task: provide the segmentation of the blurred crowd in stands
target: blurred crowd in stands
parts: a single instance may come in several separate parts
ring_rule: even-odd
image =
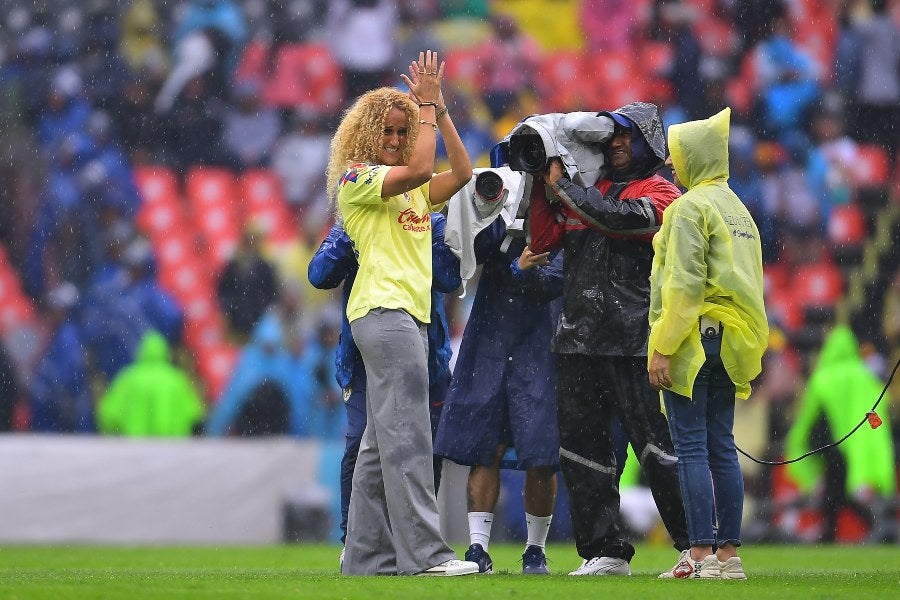
[[[340,319],[338,296],[314,290],[306,280],[307,261],[332,223],[323,185],[331,133],[341,113],[360,92],[381,85],[401,85],[399,75],[422,48],[436,48],[447,63],[447,103],[476,166],[488,166],[488,152],[522,117],[535,113],[613,109],[635,99],[659,104],[666,125],[709,116],[726,105],[733,107],[730,184],[751,210],[763,237],[767,304],[772,333],[765,371],[736,431],[739,446],[767,459],[778,459],[823,341],[836,321],[851,325],[857,356],[884,383],[900,355],[900,0],[862,0],[0,0],[0,337],[0,430],[182,436],[286,434],[336,439],[343,435],[344,410],[332,370]],[[801,493],[780,470],[746,463],[748,490],[767,516],[760,538],[779,530],[804,538],[803,517],[789,500]],[[448,316],[458,337],[468,315],[466,302],[450,295]],[[884,402],[879,409],[900,448],[900,415]],[[853,527],[846,524],[837,539],[853,539]],[[889,498],[896,488],[864,492]]]

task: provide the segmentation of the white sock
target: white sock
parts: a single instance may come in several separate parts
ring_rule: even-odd
[[[527,535],[527,546],[537,546],[543,549],[545,547],[550,525],[552,519],[552,515],[546,516],[536,516],[526,513]]]
[[[470,536],[470,544],[480,544],[486,553],[488,550],[492,525],[494,517],[493,512],[469,512],[468,517]]]

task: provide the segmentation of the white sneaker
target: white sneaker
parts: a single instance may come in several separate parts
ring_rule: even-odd
[[[630,567],[628,561],[619,558],[605,557],[594,557],[588,560],[584,560],[579,568],[568,574],[574,576],[589,575],[631,575]]]
[[[720,573],[720,578],[725,579],[744,580],[748,578],[743,570],[741,558],[736,556],[730,558],[723,562],[719,561]]]
[[[658,578],[680,578],[684,579],[707,578],[712,578],[716,579],[720,578],[720,571],[719,562],[715,554],[711,554],[699,561],[692,559],[690,555],[690,549],[685,549],[681,554],[678,561],[673,568],[659,575]]]
[[[419,576],[457,576],[475,574],[479,572],[479,568],[477,563],[473,562],[464,561],[456,559],[451,559],[418,573]]]

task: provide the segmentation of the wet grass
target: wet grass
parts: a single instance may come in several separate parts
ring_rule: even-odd
[[[673,564],[678,555],[671,548],[641,545],[632,563],[632,577],[568,577],[565,573],[581,564],[572,545],[553,545],[548,548],[551,577],[520,576],[521,545],[491,545],[496,574],[489,576],[446,578],[386,577],[342,577],[337,574],[339,547],[332,545],[297,545],[262,547],[174,547],[0,546],[0,599],[129,599],[232,598],[389,599],[488,598],[545,599],[596,598],[696,598],[698,593],[721,594],[731,599],[788,598],[838,598],[895,597],[900,589],[900,546],[753,546],[742,551],[748,581],[687,581],[657,580],[656,575]]]

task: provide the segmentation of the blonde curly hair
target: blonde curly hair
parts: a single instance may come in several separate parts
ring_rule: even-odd
[[[399,164],[408,164],[419,131],[418,114],[418,107],[406,94],[395,88],[383,87],[362,94],[346,111],[332,139],[329,162],[327,169],[327,191],[335,217],[339,218],[337,203],[337,197],[340,180],[351,164],[358,163],[378,164],[385,120],[391,109],[397,107],[406,113],[408,125],[408,140]]]

